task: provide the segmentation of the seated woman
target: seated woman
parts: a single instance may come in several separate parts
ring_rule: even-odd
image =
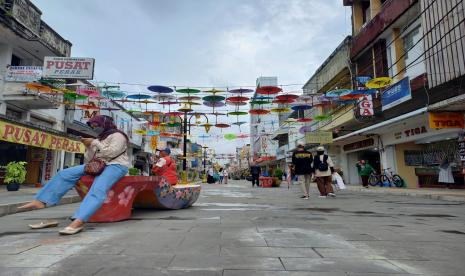
[[[171,185],[176,185],[178,181],[176,169],[176,163],[170,156],[171,151],[170,148],[166,147],[165,149],[156,151],[160,152],[160,157],[155,165],[153,166],[152,171],[154,174],[163,176],[168,182]]]
[[[111,117],[100,115],[92,118],[87,123],[98,135],[97,139],[89,138],[82,138],[81,141],[86,147],[85,158],[85,162],[90,161],[94,156],[104,161],[106,166],[101,174],[95,177],[94,181],[91,188],[72,217],[73,222],[58,233],[65,235],[71,235],[80,232],[84,227],[85,222],[99,209],[107,197],[107,193],[117,181],[127,174],[129,165],[127,152],[128,138],[125,133],[117,129]],[[17,208],[22,209],[39,209],[58,204],[60,200],[70,189],[74,187],[80,178],[85,175],[85,165],[80,165],[59,171],[38,193],[33,201]],[[57,226],[59,222],[53,221],[49,221],[29,226],[33,229],[37,229]]]

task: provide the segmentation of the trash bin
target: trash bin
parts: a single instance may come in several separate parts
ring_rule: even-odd
[[[264,188],[270,188],[272,187],[273,177],[265,177],[261,176],[263,177],[259,177],[259,182],[261,187]]]

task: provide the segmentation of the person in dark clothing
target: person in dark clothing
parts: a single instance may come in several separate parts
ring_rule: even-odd
[[[259,179],[261,172],[261,168],[255,164],[252,164],[251,168],[250,166],[250,171],[252,178],[252,187],[256,186],[254,185],[256,184],[258,188],[259,184]]]
[[[301,198],[309,199],[309,190],[312,172],[313,172],[312,167],[313,157],[312,153],[304,149],[304,146],[300,143],[297,148],[294,152],[292,156],[292,164],[295,176],[297,175],[301,188],[303,194]]]

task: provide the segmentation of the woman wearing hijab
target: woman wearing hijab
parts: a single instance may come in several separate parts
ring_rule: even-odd
[[[106,165],[101,174],[95,177],[93,184],[77,210],[72,217],[73,221],[69,226],[58,232],[64,235],[72,235],[81,231],[88,220],[101,206],[106,198],[108,192],[114,184],[127,174],[129,164],[127,152],[128,138],[125,133],[117,129],[111,117],[102,115],[91,118],[87,123],[94,131],[98,135],[97,139],[89,138],[82,138],[81,141],[86,146],[85,159],[85,163],[89,162],[93,157],[98,158],[104,161]],[[85,165],[79,165],[74,167],[69,168],[59,171],[38,193],[33,201],[18,208],[21,209],[39,209],[58,204],[60,200],[69,190],[73,188],[81,177],[85,175]],[[37,229],[58,226],[58,221],[48,221],[28,226],[33,229]]]

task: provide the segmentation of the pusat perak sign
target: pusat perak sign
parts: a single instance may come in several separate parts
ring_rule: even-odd
[[[84,79],[89,80],[93,79],[95,59],[91,58],[65,57],[44,57],[43,78],[60,79]]]

